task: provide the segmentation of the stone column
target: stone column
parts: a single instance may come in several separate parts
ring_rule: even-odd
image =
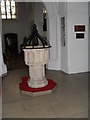
[[[5,64],[3,60],[2,49],[2,29],[0,29],[0,76],[2,76],[2,75],[7,73],[7,69]],[[2,28],[2,21],[0,17],[0,28]]]
[[[52,46],[52,48],[50,50],[50,57],[49,62],[47,67],[49,68],[47,69],[56,70],[61,70],[61,43],[60,42],[61,40],[60,31],[61,33],[60,29],[61,25],[60,27],[60,16],[58,15],[48,15],[48,28],[49,26],[48,33],[49,33],[48,36],[50,38],[48,38],[50,42],[50,43]]]
[[[29,87],[37,88],[46,86],[48,83],[48,82],[45,77],[45,72],[44,63],[43,65],[29,66],[29,70],[30,80],[29,78],[28,83]]]

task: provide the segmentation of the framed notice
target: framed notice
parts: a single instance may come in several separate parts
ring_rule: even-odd
[[[74,31],[77,32],[85,32],[85,25],[74,25]]]
[[[84,39],[84,33],[76,33],[76,39]]]

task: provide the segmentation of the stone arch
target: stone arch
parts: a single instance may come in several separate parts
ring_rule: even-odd
[[[43,3],[45,6],[49,15],[54,15],[58,14],[57,5],[57,3],[53,2],[43,2]]]

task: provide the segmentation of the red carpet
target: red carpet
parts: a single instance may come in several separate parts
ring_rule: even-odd
[[[28,84],[27,83],[28,77],[22,77],[22,81],[19,85],[21,91],[32,92],[39,92],[43,91],[52,90],[57,84],[52,80],[48,79],[48,85],[44,87],[38,88],[34,88],[28,87]]]

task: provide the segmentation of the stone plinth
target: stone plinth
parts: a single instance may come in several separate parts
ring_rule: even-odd
[[[27,82],[29,78],[27,76],[25,77],[26,76],[22,77],[22,81],[19,85],[21,92],[22,93],[26,95],[35,96],[48,94],[52,92],[53,89],[54,91],[54,89],[56,85],[56,84],[53,80],[49,79],[47,79],[48,83],[49,84],[44,87],[37,88],[33,88],[29,87]]]
[[[24,49],[24,54],[25,64],[29,66],[29,73],[30,79],[28,81],[28,86],[32,88],[38,88],[46,86],[48,83],[48,82],[45,77],[45,69],[44,65],[48,63],[49,57],[49,48],[47,48],[43,49],[45,48],[41,49]],[[31,46],[27,47],[29,48]]]

